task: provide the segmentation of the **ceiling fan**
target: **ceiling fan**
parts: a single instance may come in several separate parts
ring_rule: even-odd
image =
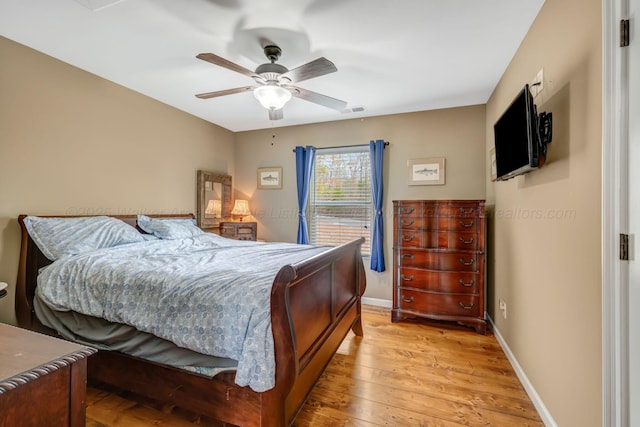
[[[282,108],[293,96],[308,101],[333,109],[341,111],[346,107],[347,102],[304,89],[292,84],[331,73],[336,72],[337,68],[332,62],[323,57],[317,59],[290,70],[276,62],[281,55],[282,51],[277,45],[269,44],[263,47],[265,55],[270,62],[260,65],[253,71],[225,59],[212,53],[202,53],[196,56],[197,58],[248,76],[255,80],[255,85],[198,94],[194,96],[202,99],[206,99],[238,93],[251,91],[262,106],[269,110],[269,120],[278,120],[283,118]]]

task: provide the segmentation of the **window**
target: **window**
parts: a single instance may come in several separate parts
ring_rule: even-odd
[[[316,149],[314,173],[311,180],[310,193],[310,243],[320,245],[338,245],[362,236],[366,239],[362,247],[362,255],[370,255],[371,217],[372,213],[370,156],[368,146],[328,149]]]

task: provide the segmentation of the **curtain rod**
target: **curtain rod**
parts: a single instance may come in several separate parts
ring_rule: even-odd
[[[317,147],[317,149],[337,149],[342,148],[361,147],[367,147],[370,145],[368,144],[361,144],[357,145],[345,145],[341,146],[323,147]],[[390,144],[388,141],[384,141],[384,147],[386,147]],[[292,151],[294,152],[297,150],[293,149]]]

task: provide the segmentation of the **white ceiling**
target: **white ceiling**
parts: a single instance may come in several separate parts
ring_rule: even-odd
[[[545,0],[142,0],[0,0],[0,35],[8,38],[232,131],[241,131],[486,103]],[[322,56],[336,64],[337,72],[301,82],[300,87],[349,102],[347,108],[364,107],[365,112],[340,112],[294,97],[284,108],[284,119],[271,122],[268,113],[249,92],[204,100],[196,98],[194,94],[252,85],[252,78],[195,58],[198,53],[211,52],[251,70],[267,61],[262,50],[260,38],[270,39],[284,50],[278,63],[291,69]]]

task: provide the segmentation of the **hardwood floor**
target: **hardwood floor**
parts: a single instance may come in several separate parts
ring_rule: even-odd
[[[470,329],[444,324],[406,321],[391,324],[389,310],[365,305],[363,310],[364,338],[349,334],[311,394],[295,422],[295,426],[525,426],[544,426],[494,336],[490,332],[485,336],[479,335]],[[89,387],[87,399],[87,427],[200,426],[222,426],[218,422],[194,416],[174,408],[165,408],[139,397]]]

